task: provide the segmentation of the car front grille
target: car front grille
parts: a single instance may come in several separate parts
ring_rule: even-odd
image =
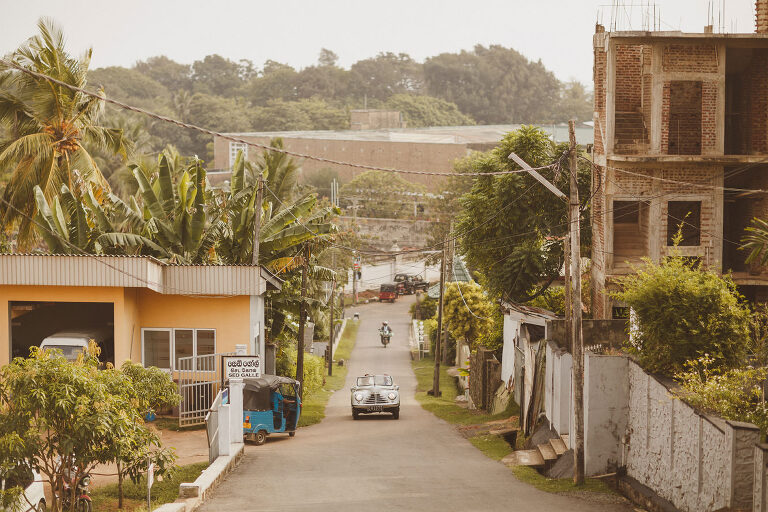
[[[378,393],[372,393],[366,397],[364,403],[367,405],[384,404],[388,402],[385,397]]]

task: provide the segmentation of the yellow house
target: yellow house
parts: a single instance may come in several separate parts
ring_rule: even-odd
[[[128,360],[175,371],[180,357],[236,351],[237,345],[244,345],[247,353],[265,357],[264,332],[264,293],[268,288],[279,289],[280,281],[263,269],[255,266],[169,265],[149,257],[0,254],[0,307],[8,313],[0,316],[0,365],[8,363],[13,357],[26,356],[32,346],[38,346],[47,337],[61,332],[95,333],[102,348],[102,359],[119,365]]]

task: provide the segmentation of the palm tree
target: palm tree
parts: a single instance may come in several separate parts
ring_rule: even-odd
[[[0,214],[5,225],[19,223],[19,241],[23,244],[30,242],[30,228],[35,206],[34,186],[38,186],[47,200],[52,200],[65,184],[71,192],[77,174],[86,182],[94,183],[106,188],[106,182],[86,146],[127,156],[128,145],[121,130],[103,127],[99,123],[103,106],[102,100],[32,76],[11,67],[0,67],[0,125],[6,133],[7,139],[0,141],[0,172],[10,172],[10,179],[4,191]],[[9,57],[17,66],[47,75],[81,89],[86,86],[86,76],[91,56],[90,48],[80,59],[72,58],[65,50],[63,32],[49,20],[42,19],[38,22],[39,34],[29,40]]]

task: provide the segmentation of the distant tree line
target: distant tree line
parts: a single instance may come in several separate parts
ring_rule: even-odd
[[[512,48],[477,45],[474,50],[440,54],[419,63],[406,54],[384,53],[356,62],[348,70],[337,65],[337,55],[322,48],[317,64],[299,70],[269,59],[260,69],[248,60],[233,61],[218,55],[209,55],[189,65],[178,63],[164,56],[152,57],[129,68],[110,67],[91,70],[88,74],[88,85],[102,86],[107,96],[219,131],[260,131],[345,129],[349,127],[349,110],[357,108],[387,108],[401,111],[410,127],[470,124],[540,123],[561,122],[573,117],[585,121],[591,118],[591,95],[582,84],[575,82],[562,83],[540,62],[531,62]],[[107,122],[134,133],[134,140],[142,139],[148,150],[157,151],[169,143],[175,144],[181,153],[211,159],[210,138],[164,123],[150,121],[110,109]]]

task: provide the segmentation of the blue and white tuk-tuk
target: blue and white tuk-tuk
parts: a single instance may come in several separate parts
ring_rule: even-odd
[[[244,438],[258,445],[263,445],[268,435],[275,433],[288,433],[291,438],[295,435],[301,411],[300,383],[292,378],[272,375],[263,375],[258,378],[244,379],[243,402],[243,418]]]

